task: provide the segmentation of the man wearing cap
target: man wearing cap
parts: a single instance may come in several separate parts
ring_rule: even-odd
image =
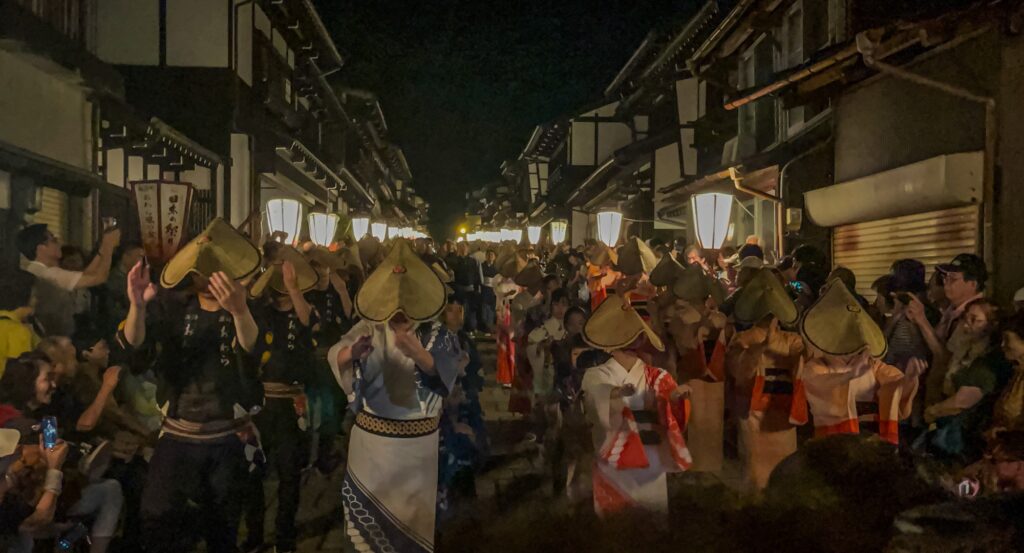
[[[687,470],[693,462],[682,434],[687,424],[688,404],[688,388],[680,385],[664,370],[648,365],[638,354],[645,348],[664,350],[662,341],[631,306],[620,296],[612,293],[584,325],[583,338],[591,346],[609,352],[612,359],[586,371],[582,384],[588,418],[592,425],[592,437],[597,456],[593,471],[594,506],[598,516],[604,516],[638,508],[665,513],[668,506],[666,473]]]
[[[166,416],[153,454],[142,500],[144,539],[150,552],[178,552],[188,549],[194,522],[189,520],[189,501],[198,502],[203,514],[202,528],[209,552],[235,552],[245,479],[249,468],[243,436],[251,433],[250,410],[263,402],[263,391],[258,378],[257,341],[260,332],[247,303],[245,288],[235,281],[249,276],[260,267],[260,252],[251,242],[219,217],[201,235],[179,250],[164,267],[160,279],[163,288],[187,287],[187,300],[182,306],[165,293],[155,302],[157,290],[149,277],[149,267],[142,261],[130,271],[128,279],[129,312],[117,343],[128,351],[152,344],[156,356],[153,367],[158,380],[157,399]]]
[[[438,474],[438,431],[444,396],[453,388],[464,358],[458,352],[458,337],[441,328],[438,333],[420,337],[414,323],[430,321],[440,315],[446,305],[447,291],[439,276],[415,254],[405,240],[397,240],[388,256],[367,279],[356,296],[354,307],[362,319],[328,352],[328,360],[340,386],[347,392],[356,420],[350,436],[349,455],[342,491],[346,533],[351,546],[358,551],[433,552]]]
[[[938,325],[932,327],[925,316],[924,305],[919,301],[914,301],[908,313],[911,318],[920,325],[928,338],[930,333],[938,344],[945,345],[951,337],[967,307],[972,301],[982,298],[988,276],[988,272],[984,262],[979,256],[972,254],[959,254],[950,263],[937,266],[936,271],[942,275],[945,294],[950,303],[949,307],[944,311]]]

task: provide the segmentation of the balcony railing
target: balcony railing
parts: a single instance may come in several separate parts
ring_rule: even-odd
[[[84,47],[88,46],[91,16],[90,9],[90,3],[86,0],[13,0],[25,10],[30,12],[49,26],[76,43]]]

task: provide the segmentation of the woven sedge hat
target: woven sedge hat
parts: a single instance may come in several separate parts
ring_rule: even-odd
[[[630,304],[617,294],[610,294],[597,308],[584,325],[582,336],[587,343],[596,348],[608,351],[619,350],[633,343],[641,334],[645,334],[652,345],[660,351],[664,351],[664,345],[659,337],[647,324]]]
[[[539,264],[536,260],[532,260],[527,263],[525,267],[514,276],[513,280],[516,285],[535,291],[539,289],[543,283],[545,277],[544,273]]]
[[[666,253],[657,264],[649,273],[649,281],[655,286],[668,286],[673,284],[685,270],[683,266],[676,261],[674,257],[670,253]]]
[[[395,243],[388,255],[367,279],[356,295],[354,306],[360,317],[378,323],[387,321],[400,311],[413,322],[421,322],[430,320],[437,316],[445,307],[447,296],[445,285],[438,276],[412,249],[404,239],[396,239]]]
[[[266,262],[266,268],[252,286],[250,292],[251,297],[257,297],[263,294],[268,287],[276,292],[283,294],[288,293],[285,285],[282,267],[285,262],[291,263],[295,270],[300,292],[305,292],[315,287],[319,277],[316,271],[309,262],[306,257],[293,247],[275,242],[267,242],[264,246],[264,258]]]
[[[314,246],[304,252],[309,262],[333,270],[345,270],[347,266],[346,260],[341,256],[341,251],[335,252],[331,252],[328,248],[321,246]]]
[[[862,307],[842,282],[833,281],[827,287],[817,302],[808,309],[800,323],[800,333],[810,345],[829,355],[847,355],[865,351],[875,358],[884,356],[887,350],[887,343],[883,332]]]
[[[618,253],[610,247],[601,243],[596,243],[586,250],[586,254],[588,261],[592,265],[601,267],[619,263]]]
[[[513,278],[526,268],[528,262],[525,256],[515,248],[510,246],[504,246],[501,250],[495,263],[499,273],[506,278]]]
[[[173,288],[193,272],[208,278],[217,272],[223,272],[231,279],[238,280],[248,276],[260,268],[261,258],[259,250],[249,239],[221,218],[215,218],[202,233],[179,250],[165,266],[161,274],[161,285],[166,288]]]
[[[783,325],[791,325],[798,320],[799,314],[795,304],[774,273],[769,269],[756,269],[754,277],[742,288],[737,293],[734,314],[739,321],[747,323],[753,323],[759,321],[769,314],[774,315]]]
[[[707,276],[698,265],[690,265],[677,277],[672,285],[672,292],[677,297],[691,303],[703,303],[708,297],[712,297],[719,305],[725,300],[725,291],[720,282]]]
[[[658,265],[658,259],[646,242],[637,237],[630,239],[622,246],[618,250],[618,261],[616,264],[619,271],[628,276],[632,276],[644,273],[650,274],[653,269]]]

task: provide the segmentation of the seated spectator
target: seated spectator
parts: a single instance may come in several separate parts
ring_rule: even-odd
[[[0,411],[15,411],[19,413],[11,419],[30,419],[38,422],[54,397],[53,367],[49,359],[38,353],[27,353],[15,360],[9,361],[4,375],[0,382],[0,403],[7,406]],[[82,485],[80,499],[66,509],[66,515],[72,520],[90,520],[90,553],[105,553],[117,529],[123,500],[120,484],[112,480],[86,480]],[[20,534],[19,543],[11,551],[27,553],[31,551],[34,538],[48,534],[48,528],[32,528]],[[58,418],[58,427],[63,429],[62,421]],[[7,427],[12,421],[8,420]]]
[[[996,404],[993,419],[993,430],[1024,430],[1024,313],[1018,312],[1004,322],[1003,327],[1002,349],[1004,354],[1013,368],[1014,374]]]
[[[944,385],[945,399],[926,408],[924,415],[925,421],[936,426],[922,437],[927,450],[940,456],[969,463],[980,458],[984,445],[982,437],[984,429],[988,427],[995,401],[1009,379],[1011,371],[1010,366],[999,346],[998,308],[987,300],[977,300],[968,307],[962,325],[972,341],[972,359],[950,367]]]
[[[74,442],[80,442],[98,445],[104,440],[111,440],[116,435],[117,427],[111,416],[104,416],[105,411],[114,405],[112,397],[120,377],[121,367],[111,367],[104,372],[101,385],[96,390],[89,376],[80,371],[75,348],[70,339],[63,337],[47,337],[40,342],[37,351],[45,356],[52,368],[55,385],[51,401],[33,410],[30,415],[37,420],[47,416],[55,416],[62,425],[62,437]]]
[[[26,551],[32,548],[31,535],[49,527],[53,521],[63,485],[63,466],[69,451],[67,444],[59,440],[55,446],[49,449],[32,444],[18,445],[23,437],[18,429],[0,429],[0,551]]]
[[[4,269],[0,274],[0,377],[2,377],[7,360],[15,358],[35,348],[38,343],[39,338],[30,323],[34,310],[35,301],[32,292],[36,277],[27,272],[19,269]]]

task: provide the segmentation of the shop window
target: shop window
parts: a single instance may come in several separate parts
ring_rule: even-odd
[[[756,236],[760,245],[767,255],[775,251],[776,241],[775,205],[773,201],[756,198],[745,198],[737,196],[733,209],[733,215],[727,242],[739,248],[746,243],[748,237]]]

